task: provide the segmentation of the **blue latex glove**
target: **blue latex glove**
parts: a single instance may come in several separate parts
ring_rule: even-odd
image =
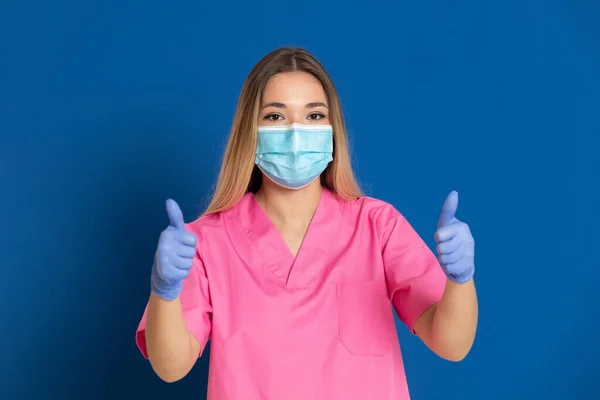
[[[474,276],[474,240],[469,227],[466,223],[462,222],[455,218],[458,205],[458,192],[452,191],[445,200],[439,220],[435,238],[437,244],[436,248],[438,255],[438,259],[446,275],[451,281],[462,284],[467,282]]]
[[[151,274],[151,290],[158,296],[166,300],[173,300],[178,297],[182,289],[183,281],[189,274],[196,251],[195,247],[197,240],[195,236],[191,233],[186,231],[182,212],[177,204],[174,200],[169,199],[166,203],[166,208],[170,221],[169,225],[160,235]]]

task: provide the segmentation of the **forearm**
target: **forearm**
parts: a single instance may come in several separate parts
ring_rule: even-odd
[[[472,278],[468,283],[458,284],[448,280],[441,300],[437,306],[431,324],[431,343],[434,351],[444,358],[454,361],[460,361],[468,354],[474,341],[477,326],[478,314],[478,302],[474,282]]]
[[[166,382],[172,382],[182,379],[192,368],[200,354],[201,346],[198,340],[187,330],[179,297],[172,301],[164,300],[152,293],[149,301],[146,322],[146,341],[149,360],[156,374]]]

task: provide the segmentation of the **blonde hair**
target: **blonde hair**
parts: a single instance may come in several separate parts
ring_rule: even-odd
[[[258,117],[264,89],[271,76],[279,73],[299,71],[309,73],[319,80],[323,87],[329,103],[329,117],[333,130],[333,139],[334,143],[333,160],[321,175],[321,184],[345,200],[355,199],[363,195],[352,171],[348,140],[339,97],[336,89],[329,75],[320,62],[306,51],[298,48],[279,48],[266,55],[252,68],[242,88],[214,193],[204,215],[226,210],[237,204],[246,193],[258,191],[262,182],[262,173],[254,164],[257,139]]]

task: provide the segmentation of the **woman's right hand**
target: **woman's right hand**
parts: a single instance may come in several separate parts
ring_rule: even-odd
[[[173,200],[169,199],[166,203],[166,208],[170,222],[169,226],[160,234],[151,275],[151,290],[158,296],[166,300],[173,300],[177,298],[181,292],[183,281],[188,275],[193,263],[193,259],[196,254],[196,244],[197,240],[196,236],[186,230],[182,212],[177,203]]]

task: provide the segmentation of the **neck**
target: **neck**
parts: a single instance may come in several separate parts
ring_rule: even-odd
[[[317,180],[306,187],[299,190],[291,190],[264,181],[256,195],[256,199],[268,216],[278,225],[305,226],[309,224],[321,199],[322,189],[319,178]]]

